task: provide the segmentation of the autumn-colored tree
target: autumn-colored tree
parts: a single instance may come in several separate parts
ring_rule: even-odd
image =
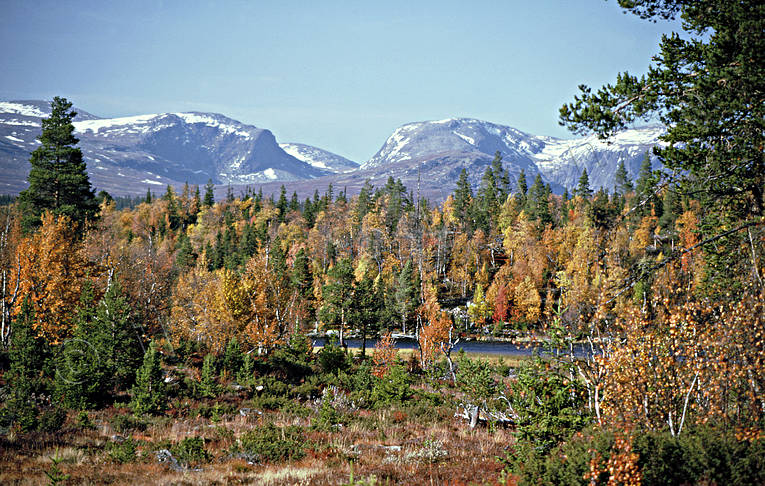
[[[74,234],[72,225],[66,216],[55,217],[51,212],[44,212],[39,230],[21,241],[16,250],[16,258],[19,272],[11,274],[11,283],[9,288],[14,288],[18,285],[20,295],[28,296],[35,318],[34,328],[52,344],[56,344],[70,336],[74,326],[73,321],[89,266],[83,255],[80,241]],[[17,299],[12,314],[17,315],[21,308],[21,303]]]
[[[372,357],[373,365],[373,375],[379,378],[383,378],[395,363],[397,355],[397,350],[390,333],[384,333],[378,340],[375,346]]]

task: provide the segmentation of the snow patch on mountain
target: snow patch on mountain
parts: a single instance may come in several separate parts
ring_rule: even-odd
[[[0,113],[4,113],[15,114],[23,116],[36,117],[41,118],[49,115],[33,105],[14,102],[0,102]]]
[[[292,156],[318,169],[327,171],[329,173],[345,173],[357,169],[359,164],[341,156],[325,150],[305,144],[293,143],[280,143],[279,146],[286,152]]]
[[[103,119],[90,120],[73,122],[76,132],[84,133],[89,131],[95,134],[102,130],[106,130],[118,127],[128,127],[134,131],[148,131],[148,123],[159,116],[158,114],[143,115]],[[108,134],[103,135],[108,137]]]

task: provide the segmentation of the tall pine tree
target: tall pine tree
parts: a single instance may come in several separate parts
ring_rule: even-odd
[[[33,151],[30,158],[31,170],[28,176],[29,187],[19,194],[19,204],[23,214],[22,224],[27,231],[32,230],[40,225],[42,212],[48,209],[56,215],[66,215],[76,224],[80,225],[97,217],[98,205],[88,177],[81,150],[75,146],[79,141],[74,135],[74,128],[72,121],[77,113],[71,110],[72,104],[64,98],[55,97],[51,105],[52,112],[48,118],[42,119],[42,134],[38,139],[41,145]]]

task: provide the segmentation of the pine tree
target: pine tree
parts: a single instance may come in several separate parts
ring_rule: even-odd
[[[144,201],[147,204],[151,204],[152,200],[152,196],[151,189],[149,188],[147,188],[147,192]]]
[[[167,408],[167,400],[160,362],[160,355],[157,349],[156,343],[152,342],[149,348],[144,355],[141,367],[137,369],[136,378],[136,382],[132,389],[132,396],[131,407],[136,415],[160,413]]]
[[[118,281],[113,281],[97,306],[93,320],[95,332],[90,339],[97,352],[102,365],[106,371],[108,387],[110,391],[117,391],[127,390],[133,384],[135,377],[135,371],[140,365],[143,344],[136,319]]]
[[[9,361],[9,368],[3,377],[10,386],[10,395],[7,402],[8,409],[14,413],[16,422],[25,430],[35,429],[37,422],[37,410],[32,398],[46,391],[47,385],[45,378],[50,358],[50,351],[48,346],[33,328],[35,319],[33,310],[28,298],[24,298],[20,312],[14,323],[14,330],[8,355]]]
[[[214,185],[212,179],[208,179],[208,181],[205,187],[205,192],[203,200],[203,206],[209,207],[213,206],[215,202],[214,195]]]
[[[526,177],[524,169],[521,169],[518,178],[517,183],[516,202],[519,207],[522,208],[526,207],[526,200],[528,189]]]
[[[401,319],[402,331],[405,335],[407,327],[407,322],[411,313],[419,304],[419,287],[418,283],[419,277],[415,272],[411,260],[407,260],[397,278],[394,297],[398,313]]]
[[[589,199],[592,195],[592,190],[589,184],[589,177],[586,168],[582,172],[575,192],[578,197],[579,196],[585,199]]]
[[[473,200],[473,196],[472,189],[469,182],[467,171],[463,168],[460,173],[454,193],[454,206],[456,215],[459,221],[463,224],[463,228],[471,228],[472,226],[469,216],[469,210]]]
[[[667,170],[681,176],[681,191],[693,189],[696,197],[702,197],[702,207],[713,208],[704,212],[714,220],[722,211],[737,220],[765,214],[765,164],[763,160],[765,104],[763,98],[765,83],[762,68],[765,63],[765,8],[760,0],[617,0],[622,8],[649,21],[681,17],[684,36],[677,33],[663,36],[649,71],[640,77],[625,72],[618,74],[615,81],[595,91],[584,85],[580,86],[580,95],[560,109],[560,123],[579,133],[595,132],[603,139],[639,120],[658,119],[666,128],[666,134],[661,137],[665,143],[652,149]]]
[[[350,316],[351,307],[353,303],[354,276],[353,269],[350,260],[346,258],[341,258],[327,273],[329,283],[323,287],[324,306],[320,310],[319,317],[326,324],[333,327],[337,326],[339,329],[340,345],[345,347],[344,334],[346,325]]]
[[[41,145],[33,151],[30,158],[31,170],[28,176],[29,187],[20,193],[18,200],[23,215],[22,224],[26,230],[32,230],[40,225],[43,210],[51,210],[54,215],[67,215],[76,225],[81,225],[97,216],[99,208],[89,180],[81,150],[75,146],[79,141],[74,135],[74,128],[72,121],[77,113],[71,110],[72,104],[63,98],[55,97],[51,105],[52,111],[50,117],[42,119],[42,133],[39,139]]]
[[[614,193],[623,196],[630,192],[634,189],[632,182],[628,174],[623,160],[620,160],[614,179]]]

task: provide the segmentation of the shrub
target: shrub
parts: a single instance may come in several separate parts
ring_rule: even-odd
[[[200,396],[204,398],[213,398],[218,395],[219,389],[216,379],[217,375],[214,355],[210,353],[205,356],[202,369],[200,382],[198,388]]]
[[[673,437],[667,432],[642,432],[635,435],[632,442],[632,451],[638,454],[637,466],[642,476],[642,483],[660,486],[680,484],[765,484],[765,438],[753,441],[738,441],[733,434],[710,427],[689,432],[679,437]],[[567,441],[554,448],[548,453],[532,448],[523,448],[523,454],[510,455],[510,469],[518,476],[517,485],[605,485],[610,481],[605,465],[614,452],[615,438],[611,431],[602,428],[576,433]],[[588,477],[592,459],[599,456],[602,473],[591,483]]]
[[[510,401],[518,416],[516,436],[520,442],[548,451],[562,440],[586,425],[590,420],[585,411],[582,385],[547,369],[542,361],[532,361],[521,366],[518,371],[518,378],[512,383]]]
[[[137,430],[141,431],[146,429],[146,423],[143,421],[133,416],[127,415],[116,415],[110,419],[110,423],[115,432],[120,434],[124,434],[133,430]]]
[[[83,429],[91,429],[96,428],[92,422],[89,417],[87,412],[83,410],[78,413],[77,418],[77,426]]]
[[[170,449],[172,453],[180,463],[188,466],[192,466],[206,462],[210,459],[210,454],[206,451],[204,439],[200,437],[187,437]]]
[[[276,426],[271,422],[258,429],[249,431],[243,434],[234,448],[233,453],[241,453],[254,460],[265,462],[277,462],[302,458],[305,454],[305,439],[301,427],[292,426],[281,428]]]
[[[318,414],[314,420],[312,425],[315,429],[328,431],[332,429],[335,425],[343,423],[343,417],[333,406],[329,399],[324,399]]]
[[[63,409],[58,407],[54,407],[44,411],[40,414],[38,427],[40,431],[51,432],[56,432],[62,427],[66,419],[66,411]]]
[[[388,372],[383,378],[379,378],[376,382],[372,392],[372,399],[376,406],[385,406],[394,403],[403,403],[412,397],[411,378],[403,366],[397,364],[391,367]]]
[[[111,442],[107,444],[107,451],[111,460],[121,463],[129,463],[134,461],[136,457],[137,442],[131,438],[128,438],[120,442]]]
[[[334,341],[330,341],[324,346],[318,354],[319,363],[321,368],[324,373],[338,375],[341,371],[345,371],[349,369],[351,365],[350,359],[346,354],[343,349],[338,346]]]

